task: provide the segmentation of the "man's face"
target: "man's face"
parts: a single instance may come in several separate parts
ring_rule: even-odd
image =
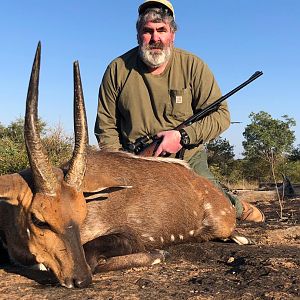
[[[158,23],[151,22],[147,22],[144,26],[142,26],[138,34],[138,40],[140,48],[140,54],[142,59],[148,66],[153,67],[158,67],[166,63],[170,57],[173,46],[175,35],[172,31],[170,25],[162,22]]]

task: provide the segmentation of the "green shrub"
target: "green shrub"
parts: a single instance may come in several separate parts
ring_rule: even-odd
[[[24,131],[24,120],[19,118],[6,127],[0,124],[0,175],[17,172],[30,166],[29,165],[23,133]],[[73,148],[73,139],[64,133],[62,128],[59,124],[54,128],[48,128],[45,122],[39,120],[39,129],[43,145],[48,153],[51,163],[55,166],[59,166],[70,158]]]

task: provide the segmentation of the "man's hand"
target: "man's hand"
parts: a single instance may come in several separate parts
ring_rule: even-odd
[[[157,137],[162,138],[162,141],[158,147],[154,155],[156,157],[165,155],[167,153],[177,153],[182,147],[181,143],[180,145],[181,137],[179,131],[175,130],[171,130],[167,131],[158,132]]]

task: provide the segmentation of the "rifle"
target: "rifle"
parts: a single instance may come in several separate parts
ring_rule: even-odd
[[[197,121],[198,121],[213,112],[217,110],[221,103],[228,98],[262,75],[264,73],[260,71],[256,71],[250,78],[217,100],[203,109],[200,110],[173,129],[175,130],[179,130],[192,124]],[[127,150],[141,156],[153,156],[158,147],[162,140],[162,138],[159,138],[155,135],[152,136],[146,135],[139,138],[134,142],[127,145]]]

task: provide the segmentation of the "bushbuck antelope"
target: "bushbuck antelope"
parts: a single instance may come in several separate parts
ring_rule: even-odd
[[[70,162],[60,168],[52,168],[42,144],[37,129],[37,112],[40,54],[41,48],[39,43],[33,65],[27,98],[24,132],[28,156],[31,168],[24,170],[17,174],[4,175],[0,177],[0,235],[12,260],[23,265],[42,264],[54,273],[61,285],[68,287],[85,287],[92,281],[91,272],[106,271],[128,267],[154,264],[164,259],[164,251],[155,251],[173,243],[179,243],[229,237],[235,229],[235,210],[221,191],[206,179],[198,176],[184,164],[171,159],[157,158],[142,158],[121,152],[95,151],[87,151],[88,137],[83,95],[78,63],[74,62],[74,110],[75,144],[73,155]]]

